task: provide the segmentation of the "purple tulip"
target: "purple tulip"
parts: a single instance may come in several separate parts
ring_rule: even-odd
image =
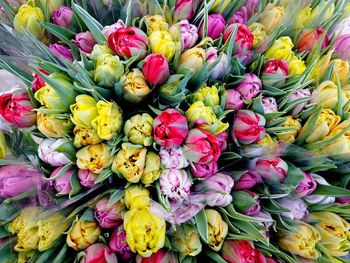
[[[345,34],[347,35],[343,35],[336,39],[336,40],[333,45],[333,47],[338,54],[339,54],[341,59],[343,60],[347,60],[350,59],[350,34]]]
[[[294,101],[301,98],[310,97],[311,95],[311,93],[309,89],[301,89],[293,93],[289,99],[289,101]],[[304,108],[306,104],[306,102],[305,102],[298,104],[293,110],[292,115],[294,116],[299,114]]]
[[[198,30],[196,26],[192,24],[189,23],[188,20],[181,20],[180,22],[172,26],[171,26],[170,30],[169,30],[171,34],[178,34],[178,30],[180,30],[181,50],[182,51],[193,47],[197,41],[198,39]]]
[[[228,24],[235,24],[233,23],[245,24],[248,20],[248,11],[246,7],[244,6],[242,6],[239,10],[234,13],[228,20]]]
[[[183,150],[180,146],[179,148],[175,148],[171,149],[161,148],[159,153],[162,167],[166,169],[181,169],[185,168],[190,164],[184,156]]]
[[[74,59],[72,54],[69,48],[63,45],[55,43],[56,44],[50,44],[49,47],[52,51],[61,56],[67,59],[72,62],[73,62]]]
[[[246,0],[245,5],[247,9],[249,16],[250,16],[258,11],[258,8],[260,0]]]
[[[259,197],[256,193],[246,190],[244,191],[234,191],[232,194],[233,199],[233,203],[239,212],[251,216],[253,216],[257,214],[261,211],[260,200],[259,202]]]
[[[210,69],[209,74],[209,78],[213,80],[219,80],[226,76],[230,71],[231,69],[231,65],[228,56],[224,53],[218,54],[218,50],[214,47],[211,47],[206,50],[206,61],[209,68]],[[216,63],[215,64],[214,68],[210,66],[214,63]],[[219,59],[219,61],[216,60]]]
[[[309,195],[303,198],[309,203],[312,204],[327,204],[334,203],[335,201],[335,197],[331,196],[319,195],[315,195]],[[314,179],[318,185],[330,185],[323,177],[313,173],[311,175]]]
[[[336,202],[340,203],[341,204],[350,204],[350,198],[343,198],[339,197],[341,198],[336,198]]]
[[[92,188],[95,184],[96,180],[98,176],[98,175],[93,173],[89,170],[87,170],[79,169],[78,174],[78,175],[80,182],[81,185],[87,188]]]
[[[40,159],[46,163],[50,164],[50,165],[58,167],[59,166],[63,166],[71,162],[65,154],[65,153],[61,152],[57,150],[60,146],[67,142],[67,139],[59,138],[61,139],[56,139],[46,138],[39,144],[38,151],[38,155]]]
[[[80,48],[82,52],[88,53],[88,54],[92,52],[93,48],[97,43],[90,31],[85,31],[87,32],[83,32],[76,34],[75,39],[74,41],[73,39],[74,44]]]
[[[124,261],[128,261],[134,257],[134,255],[126,241],[126,234],[125,230],[121,230],[122,226],[118,226],[113,232],[109,241],[109,245],[110,249],[123,259]]]
[[[222,152],[226,150],[227,149],[228,133],[227,131],[224,131],[216,135],[217,138],[219,142],[220,146],[220,151]]]
[[[226,25],[226,23],[224,17],[220,14],[212,14],[208,16],[207,36],[213,39],[214,40],[220,37],[221,33],[222,35],[225,29]],[[203,22],[200,28],[199,33],[200,37],[203,38],[204,30],[204,22]]]
[[[228,89],[230,90],[227,90],[225,109],[230,110],[228,109],[235,111],[242,109],[244,106],[244,102],[241,95],[237,90],[233,89]]]
[[[236,89],[242,96],[242,97],[245,101],[249,102],[257,96],[258,96],[262,89],[262,83],[260,79],[255,75],[251,73],[247,73],[243,75],[245,78],[241,83],[240,82],[236,88]]]
[[[270,113],[274,113],[278,112],[278,106],[276,101],[275,98],[271,97],[266,97],[264,98],[263,98],[261,102],[262,102],[263,109],[265,114]]]
[[[311,175],[312,174],[303,172],[303,177],[304,177],[299,183],[294,193],[295,196],[298,197],[304,197],[309,195],[316,189],[317,185],[316,181],[314,179]]]
[[[248,190],[252,188],[256,185],[263,182],[261,178],[256,171],[252,170],[249,170],[249,171],[243,174],[235,184],[234,187],[235,190]]]
[[[45,182],[41,179],[45,176],[39,172],[29,165],[25,164],[15,164],[11,165],[7,165],[0,168],[0,196],[6,198],[10,197],[14,197],[27,192],[36,191],[40,192]]]
[[[71,183],[71,178],[74,172],[74,168],[70,168],[70,169],[56,179],[55,179],[49,182],[55,188],[59,195],[68,195],[71,191],[72,190]],[[63,168],[63,166],[55,169],[51,175],[50,178],[54,178]]]
[[[174,169],[170,169],[166,170],[163,170],[162,174],[160,176],[160,180],[159,180],[162,193],[168,197],[170,199],[175,200],[179,200],[187,197],[190,193],[190,188],[192,184],[188,176],[186,171],[181,169],[180,170]]]
[[[255,215],[255,217],[260,218],[266,219],[266,221],[262,222],[257,222],[255,223],[265,228],[264,230],[260,230],[261,233],[267,238],[269,238],[269,231],[270,229],[273,225],[273,220],[271,216],[272,215],[267,212],[262,210],[263,211],[261,211]],[[266,263],[270,263],[269,261]]]
[[[193,176],[197,178],[208,178],[217,172],[218,168],[217,162],[211,162],[204,164],[198,163],[194,163],[194,167],[190,167],[192,168],[190,169]]]
[[[302,199],[298,198],[299,199],[294,199],[286,197],[286,198],[279,199],[278,202],[282,207],[288,209],[289,211],[279,213],[284,217],[293,220],[302,220],[308,213],[307,207],[305,203]]]
[[[123,203],[119,202],[116,203],[112,205],[108,205],[109,199],[105,198],[101,200],[96,204],[96,209],[94,215],[101,228],[109,229],[114,228],[121,224],[122,224],[122,214],[124,207]]]
[[[53,23],[60,26],[68,29],[70,28],[71,20],[73,16],[73,12],[70,8],[65,6],[62,6],[58,9],[53,11],[52,15],[52,19]]]

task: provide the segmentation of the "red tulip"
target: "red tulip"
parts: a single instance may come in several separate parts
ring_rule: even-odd
[[[34,74],[34,78],[32,84],[32,89],[35,93],[37,91],[46,85],[45,81],[37,74]],[[40,72],[46,75],[49,75],[48,72],[45,71],[41,69],[39,69]]]
[[[263,254],[257,249],[253,247],[252,248],[251,242],[244,240],[228,240],[224,242],[222,250],[222,254],[224,259],[230,263],[264,263],[267,261],[266,260]]]
[[[169,65],[167,60],[165,56],[160,54],[149,54],[145,59],[145,61],[143,65],[142,70],[144,76],[150,84],[155,85],[159,85],[164,83],[169,77]]]
[[[13,94],[9,93],[4,94],[0,96],[0,112],[1,116],[14,125],[21,128],[30,127],[34,125],[36,121],[36,112],[33,111],[33,105],[32,105],[28,94],[23,92],[22,93],[14,92]]]
[[[108,38],[108,46],[120,56],[128,58],[138,56],[139,58],[143,58],[146,56],[148,47],[148,39],[146,34],[140,29],[136,27],[131,27],[127,28],[121,27],[123,28],[118,28],[115,32],[111,33]]]
[[[84,255],[81,260],[80,262],[83,263],[118,263],[117,257],[112,252],[110,248],[104,244],[100,243],[95,243],[84,250]]]
[[[243,24],[230,24],[226,29],[224,33],[224,41],[226,42],[229,38],[233,31],[236,26],[237,28],[238,26],[237,31],[235,38],[235,45],[236,47],[235,54],[239,54],[245,51],[247,51],[251,49],[253,45],[254,37],[247,26]]]
[[[304,30],[300,35],[297,42],[296,46],[299,52],[307,51],[311,51],[324,33],[324,29],[320,28],[313,30]],[[327,33],[321,45],[321,48],[325,48],[327,46],[328,42],[329,39]]]

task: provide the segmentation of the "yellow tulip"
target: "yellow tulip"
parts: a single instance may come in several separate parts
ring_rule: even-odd
[[[60,138],[67,137],[69,133],[73,130],[74,125],[70,120],[66,119],[60,119],[51,115],[47,115],[38,111],[37,114],[37,127],[39,131],[47,137],[56,138]]]
[[[289,131],[283,134],[278,134],[277,137],[280,140],[292,143],[296,140],[295,139],[301,128],[301,124],[298,120],[293,118],[293,116],[287,116],[286,115],[285,120],[281,125],[281,127],[290,127],[296,129],[293,131]]]
[[[31,262],[34,258],[35,254],[36,256],[35,250],[30,250],[32,251],[20,252],[18,254],[17,263],[26,263]]]
[[[135,144],[139,144],[141,145],[148,146],[152,145],[153,141],[152,133],[153,127],[153,119],[148,113],[144,113],[141,115],[142,114],[135,115],[125,122],[124,129],[124,134],[128,137],[129,141]]]
[[[259,21],[259,23],[260,23],[264,26],[267,33],[268,34],[272,33],[282,22],[284,18],[285,12],[285,11],[284,7],[280,6],[274,6],[273,4],[269,3],[265,8],[263,12]]]
[[[94,98],[88,95],[78,95],[76,98],[76,103],[70,106],[70,109],[72,113],[71,117],[71,121],[77,126],[79,126],[85,128],[92,128],[92,121],[97,115],[98,114],[96,106],[97,102]]]
[[[123,90],[123,95],[125,100],[132,103],[140,103],[151,91],[142,73],[139,69],[136,68],[131,71],[125,76],[121,77],[124,83]]]
[[[168,31],[169,27],[168,23],[165,20],[163,16],[159,15],[151,15],[153,16],[148,15],[144,17],[146,22],[147,30],[147,35],[150,36],[153,32],[160,31]]]
[[[118,56],[115,56],[107,54],[108,55],[102,55],[96,59],[96,66],[94,74],[94,80],[98,85],[110,88],[114,87],[114,84],[118,81],[119,81],[124,72],[124,67]]]
[[[306,69],[305,63],[302,59],[297,57],[298,56],[292,55],[290,60],[288,61],[289,73],[292,76],[299,75],[303,73]]]
[[[171,61],[175,53],[176,47],[175,43],[172,38],[172,37],[169,32],[162,30],[164,31],[156,31],[152,33],[149,37],[150,44],[152,52],[153,53],[161,54],[165,56],[169,62]]]
[[[292,49],[294,45],[293,44],[289,36],[285,36],[279,38],[274,41],[272,45],[264,54],[265,58],[268,59],[275,59],[280,60],[282,59],[288,61],[292,58]]]
[[[333,50],[330,50],[327,54],[321,57],[317,62],[315,66],[312,70],[310,74],[310,79],[312,79],[317,83],[319,83],[321,79],[324,75],[329,66],[332,54],[333,54]]]
[[[295,19],[294,28],[296,29],[300,29],[304,27],[306,23],[310,18],[312,9],[311,8],[309,5],[306,5],[306,6],[299,10]]]
[[[205,51],[201,48],[194,47],[194,48],[189,49],[184,52],[181,54],[179,63],[177,67],[177,72],[180,74],[186,74],[193,75],[199,71],[203,66],[205,62],[206,58],[206,56]]]
[[[334,67],[331,76],[331,81],[334,81],[332,82],[337,83],[337,79],[340,83],[344,83],[348,78],[349,72],[349,63],[350,62],[339,59],[335,59],[330,62],[330,65],[334,65]],[[337,78],[338,76],[338,79]]]
[[[124,196],[124,200],[125,204],[128,209],[142,209],[150,206],[150,192],[145,188],[144,188],[140,185],[132,185],[125,190]]]
[[[205,209],[205,213],[207,218],[208,224],[209,247],[215,251],[220,251],[226,236],[228,232],[228,225],[223,221],[221,216],[216,210],[210,209]]]
[[[94,63],[96,63],[98,59],[105,55],[114,55],[114,53],[107,45],[103,45],[95,44],[92,51],[90,55],[90,57]]]
[[[320,151],[323,155],[328,156],[334,159],[339,160],[348,160],[350,155],[350,136],[348,135],[343,135],[334,142],[323,147]],[[332,138],[333,134],[331,133],[326,137],[325,136],[324,140],[328,140],[328,139]]]
[[[83,128],[78,126],[76,126],[73,131],[74,135],[74,139],[73,143],[76,148],[80,148],[84,146],[98,144],[104,141],[103,140],[97,135],[97,131],[94,129]]]
[[[176,248],[178,250],[181,257],[190,256],[197,256],[202,250],[202,243],[201,243],[199,234],[193,226],[187,224],[183,224],[177,228],[174,236],[172,241]]]
[[[40,25],[39,21],[45,22],[45,18],[43,13],[41,9],[37,7],[33,7],[27,4],[25,4],[20,7],[17,13],[14,18],[14,27],[16,31],[20,32],[24,32],[25,28],[26,29],[35,37],[40,40],[44,40],[45,35],[45,31],[43,27]]]
[[[255,22],[250,25],[249,24],[249,28],[254,37],[253,46],[254,47],[256,47],[260,45],[266,39],[267,35],[264,25],[263,25],[260,23]]]
[[[206,85],[203,86],[193,93],[192,98],[192,103],[199,101],[201,101],[205,104],[204,105],[212,107],[220,104],[220,100],[219,93],[217,87],[213,85],[213,86],[210,87]]]
[[[330,81],[324,81],[316,88],[312,94],[312,97],[311,102],[316,104],[321,105],[326,109],[331,109],[335,111],[337,109],[338,99],[338,91],[337,86],[334,82]],[[342,105],[340,106],[344,106],[347,103],[348,99],[345,93],[341,92]]]
[[[95,222],[84,221],[78,220],[78,221],[74,223],[74,225],[69,231],[67,235],[66,241],[67,245],[77,251],[83,250],[93,244],[97,241],[100,234],[101,234],[101,230],[97,223]]]
[[[150,185],[154,182],[159,179],[161,171],[160,162],[160,156],[152,151],[148,151],[146,157],[145,167],[144,172],[141,177],[141,182],[146,185]]]

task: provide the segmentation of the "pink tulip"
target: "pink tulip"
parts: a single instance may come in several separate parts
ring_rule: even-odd
[[[55,179],[49,182],[55,188],[59,195],[67,195],[71,192],[72,188],[71,183],[71,178],[74,172],[74,168],[70,168],[69,170],[64,173],[56,179]],[[64,167],[59,167],[55,169],[51,175],[50,178],[54,178],[62,169]]]
[[[228,24],[235,24],[233,23],[245,24],[248,20],[248,11],[246,7],[244,6],[242,6],[239,10],[234,13],[228,20]]]
[[[217,48],[213,47],[211,47],[206,50],[206,61],[209,68],[210,68],[209,77],[212,80],[219,80],[225,77],[230,72],[231,68],[231,66],[230,61],[228,57],[225,53],[219,54]],[[215,63],[215,66],[212,68],[211,64]]]
[[[192,18],[195,13],[197,7],[200,1],[201,0],[176,0],[174,14],[177,20],[181,20],[186,19],[188,20]]]
[[[220,35],[224,32],[226,24],[224,17],[220,14],[212,14],[208,16],[207,36],[213,39],[214,40],[220,37]],[[204,30],[204,22],[203,22],[200,28],[199,33],[200,37],[203,38]]]
[[[281,207],[288,209],[290,211],[284,211],[279,214],[284,217],[293,220],[302,220],[308,213],[307,206],[303,200],[299,198],[298,199],[294,199],[286,197],[281,199],[280,198],[277,202],[281,205]]]
[[[237,32],[235,38],[235,49],[234,54],[239,54],[244,53],[248,51],[252,48],[254,39],[254,36],[246,25],[236,23],[238,24],[232,24],[227,27],[224,32],[224,42],[228,41],[228,40],[235,28],[236,26],[237,28]]]
[[[350,56],[350,34],[345,34],[347,35],[343,35],[337,38],[333,45],[333,47],[335,50],[335,52],[339,54],[341,59],[344,60],[349,60]]]
[[[51,50],[55,53],[70,61],[73,61],[74,59],[72,54],[69,48],[63,45],[55,43],[56,44],[50,44],[49,46],[50,50]]]
[[[117,257],[113,254],[111,250],[107,245],[100,243],[95,243],[84,250],[84,253],[80,262],[81,263],[118,263]]]
[[[31,86],[34,93],[46,85],[45,81],[37,74],[34,74],[34,78],[32,84],[32,86]],[[49,73],[44,70],[43,70],[39,68],[38,70],[42,73],[46,75],[49,75]]]
[[[275,98],[271,97],[265,97],[262,99],[262,103],[263,109],[265,114],[270,113],[274,113],[278,112],[278,106]]]
[[[312,30],[305,30],[300,34],[296,44],[296,48],[297,48],[299,52],[310,51],[312,51],[315,46],[321,37],[324,33],[324,29],[320,28]],[[321,48],[325,48],[328,44],[329,38],[327,34],[326,35],[321,45]]]
[[[112,205],[108,205],[109,200],[108,198],[104,198],[96,204],[96,208],[94,213],[95,217],[101,228],[109,229],[114,228],[121,224],[122,224],[122,215],[124,207],[124,205],[120,202],[118,202]]]
[[[180,200],[186,198],[190,194],[190,190],[192,183],[189,178],[186,171],[184,170],[169,169],[167,170],[163,170],[160,176],[159,183],[160,181],[160,187],[163,194],[166,195],[169,199],[176,200]]]
[[[285,82],[287,77],[289,73],[288,69],[288,65],[286,61],[282,60],[273,59],[269,59],[265,64],[262,70],[262,72],[261,79],[263,83],[269,85],[273,85],[283,83]]]
[[[194,177],[199,178],[208,178],[217,172],[218,168],[218,166],[217,162],[210,162],[205,164],[195,163],[193,165],[194,167],[191,166],[191,173]]]
[[[109,241],[109,246],[113,252],[114,252],[119,256],[120,256],[122,260],[126,261],[131,260],[134,256],[134,255],[126,241],[126,234],[125,230],[121,230],[122,226],[120,224],[113,232]]]
[[[304,177],[299,183],[296,189],[295,190],[294,195],[297,197],[304,197],[309,195],[316,189],[317,185],[316,181],[314,179],[311,175],[310,173],[303,172],[303,177]]]
[[[227,93],[226,100],[225,109],[229,109],[235,111],[242,109],[244,106],[244,101],[241,94],[236,90],[234,89],[230,89],[226,91]]]
[[[180,31],[181,48],[181,52],[194,46],[198,39],[198,30],[196,26],[192,24],[189,23],[188,20],[182,20],[177,24],[173,25],[170,29],[170,33],[171,32],[175,31],[176,27],[179,27]]]
[[[249,102],[257,96],[258,96],[262,89],[262,83],[260,79],[255,75],[251,73],[247,73],[243,75],[245,79],[241,82],[238,85],[235,89],[240,93],[242,97],[245,101]]]
[[[80,182],[81,185],[87,188],[92,188],[95,184],[96,178],[97,180],[98,175],[93,173],[89,170],[85,170],[79,169],[78,174],[78,175]]]
[[[52,15],[52,19],[53,23],[62,27],[69,29],[71,24],[71,21],[73,16],[73,12],[70,8],[65,6],[62,6],[58,9],[53,11]]]
[[[63,166],[69,163],[70,163],[70,161],[68,157],[62,152],[55,150],[63,144],[68,142],[68,140],[64,139],[53,139],[47,138],[40,143],[38,149],[38,154],[40,159],[46,163],[47,163],[53,166]]]
[[[109,26],[105,26],[102,30],[103,33],[106,37],[108,40],[109,35],[114,32],[118,30],[120,28],[124,28],[126,27],[123,21],[122,20],[118,20],[117,22]]]
[[[79,47],[82,52],[90,54],[92,52],[93,48],[97,43],[90,31],[85,31],[87,32],[82,32],[77,34],[75,37],[74,44]]]
[[[293,93],[289,99],[289,101],[293,101],[299,99],[299,98],[303,98],[310,97],[311,95],[311,93],[309,89],[301,89]],[[292,112],[293,117],[294,116],[300,114],[303,109],[305,108],[306,104],[306,102],[302,102],[295,106],[295,107]]]
[[[234,187],[235,190],[248,190],[252,188],[256,185],[263,182],[262,181],[262,180],[258,173],[253,170],[249,170],[249,171],[243,174],[235,184]]]
[[[28,94],[24,92],[15,92],[11,93],[5,93],[0,96],[0,113],[3,118],[12,124],[18,127],[23,128],[29,127],[33,126],[36,122],[36,113],[32,104],[30,98]]]
[[[261,115],[252,111],[248,110],[241,110],[237,111],[233,126],[232,137],[238,141],[239,143],[247,145],[248,144],[256,143],[264,137],[266,132],[264,127],[266,122],[265,118]]]
[[[228,133],[227,131],[224,131],[216,135],[217,138],[220,146],[220,151],[222,152],[226,150],[227,149]]]
[[[159,153],[162,167],[166,169],[181,169],[186,168],[189,164],[187,160],[184,156],[184,155],[183,151],[181,147],[178,148],[170,149],[161,148]]]
[[[178,261],[176,255],[172,252],[164,248],[157,251],[157,252],[146,258],[142,258],[142,257],[138,255],[136,258],[136,263],[177,263]]]
[[[259,200],[259,196],[255,193],[248,190],[243,190],[245,191],[234,191],[232,194],[233,199],[233,203],[237,210],[242,213],[250,216],[254,216],[258,214],[261,210],[260,202]]]
[[[259,263],[265,263],[265,258],[263,254],[257,249],[253,247],[251,241],[243,240],[226,240],[223,245],[223,247],[221,251],[223,258],[229,263],[246,263],[250,262]]]
[[[279,157],[259,157],[261,158],[257,158],[252,161],[252,166],[257,172],[265,182],[273,182],[271,183],[278,182],[283,182],[287,173],[288,173],[288,164],[283,160]]]
[[[149,54],[145,59],[144,63],[142,67],[142,71],[144,76],[149,83],[153,85],[158,85],[162,84],[168,80],[169,76],[169,64],[165,56],[160,54]]]

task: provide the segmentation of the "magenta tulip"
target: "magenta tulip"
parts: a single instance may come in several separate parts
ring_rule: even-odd
[[[97,43],[90,31],[85,31],[87,32],[82,32],[77,34],[75,37],[74,44],[79,47],[82,52],[90,54],[92,52],[93,48]]]
[[[169,64],[165,56],[160,54],[149,54],[145,59],[144,63],[142,67],[142,71],[144,76],[149,83],[153,85],[158,85],[162,84],[168,80],[169,76]]]
[[[64,6],[62,6],[58,9],[53,11],[52,15],[52,19],[53,23],[62,27],[69,29],[71,24],[71,21],[73,16],[73,12],[71,8]]]
[[[213,39],[214,40],[220,37],[220,35],[224,32],[226,24],[224,17],[220,14],[212,14],[208,16],[207,36]],[[204,30],[204,22],[203,22],[200,28],[199,33],[200,37],[203,38]]]

